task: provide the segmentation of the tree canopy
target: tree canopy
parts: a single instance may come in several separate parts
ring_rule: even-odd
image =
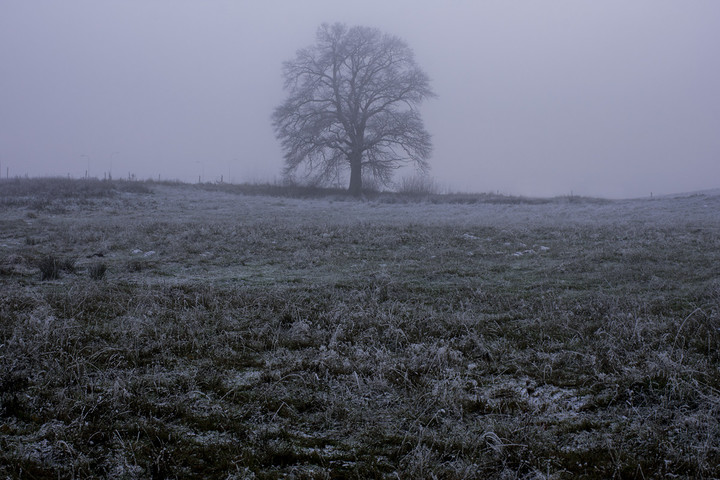
[[[361,193],[363,177],[371,176],[383,184],[389,184],[396,169],[409,163],[424,172],[429,168],[428,161],[432,148],[430,135],[424,127],[418,108],[424,100],[434,96],[428,77],[415,62],[413,52],[403,40],[375,29],[361,26],[350,27],[337,23],[332,25],[324,24],[318,29],[316,44],[298,51],[294,59],[283,63],[283,75],[289,96],[273,113],[273,126],[284,150],[285,174],[289,176],[301,170],[317,183],[327,183],[350,170],[349,192],[355,196]]]

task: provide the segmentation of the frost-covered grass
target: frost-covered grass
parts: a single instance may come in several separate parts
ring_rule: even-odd
[[[152,192],[63,199],[62,210],[29,200],[6,202],[0,213],[0,478],[281,478],[658,478],[715,478],[720,472],[720,196],[707,195],[619,202],[559,199],[545,202],[451,204],[338,201],[239,195],[229,190],[152,184]],[[56,279],[43,280],[38,262],[51,256],[74,266]]]
[[[109,181],[90,178],[81,180],[58,177],[43,177],[39,178],[24,178],[0,179],[0,206],[4,207],[24,205],[28,205],[37,210],[45,210],[51,207],[57,209],[69,204],[83,203],[90,199],[114,197],[120,192],[133,193],[149,193],[150,189],[143,182]]]

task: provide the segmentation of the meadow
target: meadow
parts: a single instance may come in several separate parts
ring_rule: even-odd
[[[720,192],[615,201],[573,197],[530,199],[492,195],[369,195],[360,201],[332,192],[96,180],[12,179],[0,181],[0,478],[258,478],[414,478],[483,479],[720,478]]]

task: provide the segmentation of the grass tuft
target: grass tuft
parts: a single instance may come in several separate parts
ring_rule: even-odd
[[[45,255],[38,262],[38,267],[41,274],[41,280],[55,280],[60,278],[60,272],[64,271],[68,273],[75,273],[75,261],[71,259],[62,259],[53,255]]]
[[[107,263],[101,262],[94,262],[89,268],[89,273],[90,277],[94,280],[99,280],[103,279],[108,269]]]

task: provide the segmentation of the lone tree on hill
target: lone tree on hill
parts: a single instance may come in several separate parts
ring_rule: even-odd
[[[413,164],[424,173],[429,167],[427,162],[432,148],[430,134],[425,130],[418,108],[422,101],[433,96],[428,77],[415,62],[412,50],[401,39],[367,27],[350,27],[337,23],[332,25],[324,24],[318,29],[316,45],[297,51],[295,59],[284,63],[283,75],[289,96],[273,113],[273,125],[285,153],[285,173],[288,177],[300,169],[317,182],[326,184],[348,166],[350,170],[349,193],[360,196],[363,175],[370,175],[383,184],[389,184],[396,169],[405,164]]]

